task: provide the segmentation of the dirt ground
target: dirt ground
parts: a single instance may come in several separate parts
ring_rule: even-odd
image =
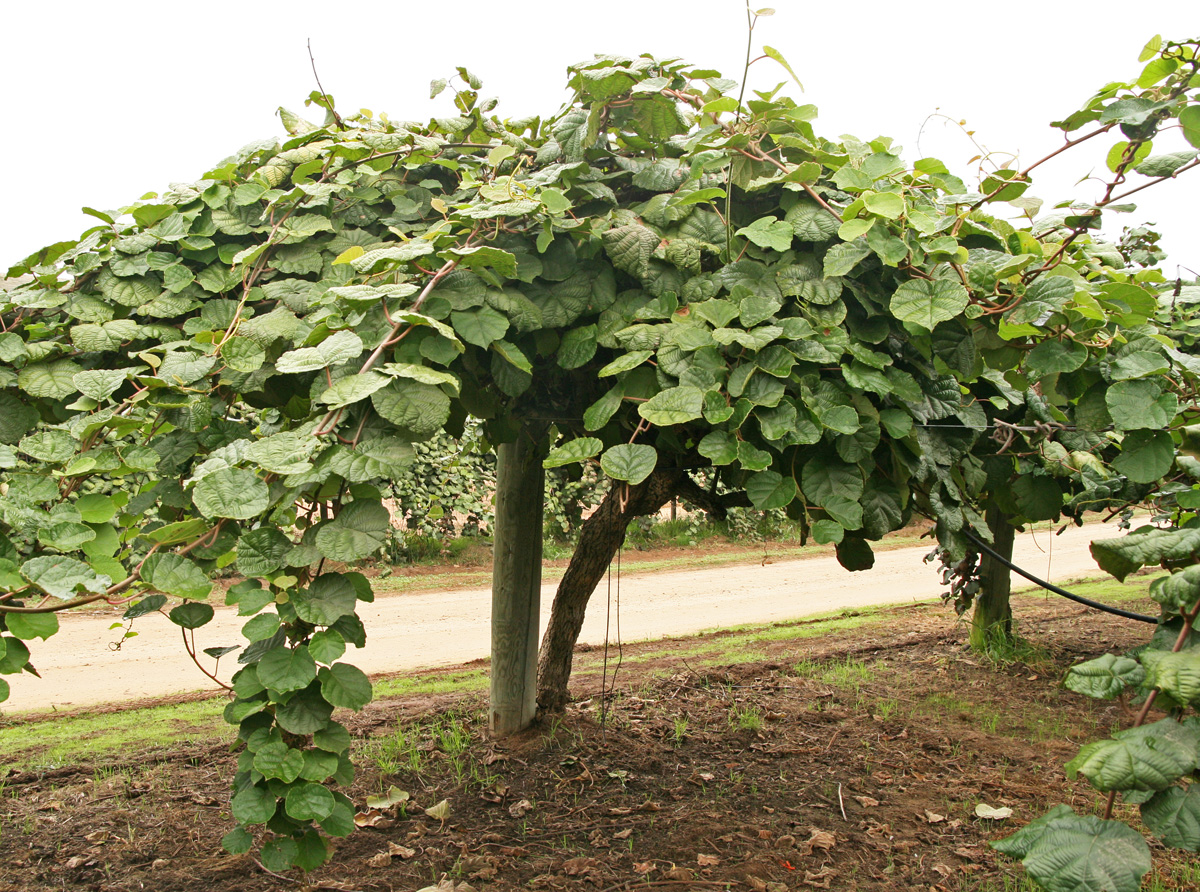
[[[586,889],[601,892],[645,888],[779,892],[809,888],[951,892],[1012,889],[1020,868],[997,857],[986,842],[1010,833],[1057,801],[1094,811],[1101,801],[1084,783],[1067,782],[1062,767],[1083,743],[1131,720],[1118,704],[1089,701],[1059,687],[1062,669],[1080,659],[1138,644],[1143,628],[1057,601],[1026,597],[1018,602],[1022,631],[1041,653],[997,669],[964,650],[965,629],[948,610],[934,604],[890,608],[881,624],[848,614],[835,632],[812,636],[821,626],[803,622],[692,639],[677,639],[580,653],[573,689],[583,700],[518,739],[491,740],[485,732],[484,694],[471,692],[378,700],[348,722],[357,739],[359,832],[337,843],[332,862],[308,877],[271,875],[250,857],[223,854],[218,839],[229,829],[228,786],[235,758],[224,740],[125,753],[117,763],[8,774],[0,812],[0,891],[50,890],[236,892],[284,889],[417,890],[440,882],[444,890]],[[1152,842],[1161,889],[1195,888],[1176,878],[1189,870]],[[366,798],[391,789],[409,794],[407,802],[372,809]],[[975,817],[977,804],[1013,808],[1013,818],[999,822]]]

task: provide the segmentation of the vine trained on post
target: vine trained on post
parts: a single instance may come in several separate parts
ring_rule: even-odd
[[[613,483],[558,592],[564,615],[541,660],[551,707],[565,696],[574,612],[621,539],[630,512],[677,494],[720,508],[721,497],[699,489],[688,472],[705,467],[758,508],[786,508],[852,570],[872,565],[870,543],[919,513],[936,519],[941,543],[961,554],[967,527],[986,535],[978,501],[1009,484],[1021,513],[1058,513],[1068,492],[1087,493],[1087,505],[1117,503],[1171,471],[1168,425],[1191,396],[1197,364],[1153,324],[1160,272],[1130,269],[1089,232],[1121,196],[1116,186],[1101,201],[1034,222],[1029,171],[998,170],[973,193],[936,158],[905,165],[890,140],[821,139],[811,126],[817,111],[772,89],[735,99],[736,82],[676,60],[599,56],[568,70],[575,101],[551,118],[500,119],[467,68],[431,91],[452,90],[455,112],[425,124],[337,114],[323,92],[309,98],[327,114],[319,126],[283,110],[287,139],[254,142],[190,183],[107,214],[78,240],[50,245],[9,272],[31,277],[0,304],[0,616],[0,673],[32,671],[28,641],[53,637],[59,610],[97,601],[128,605],[127,617],[166,608],[196,658],[196,632],[213,618],[211,573],[229,566],[242,578],[225,597],[247,619],[226,715],[241,743],[228,848],[239,853],[258,845],[268,869],[315,868],[329,857],[328,839],[352,832],[350,737],[333,710],[362,708],[372,696],[369,680],[343,656],[366,641],[355,605],[373,598],[369,582],[350,567],[381,549],[391,522],[380,485],[404,475],[415,444],[478,419],[490,445],[528,443],[550,468],[595,461]],[[1154,125],[1175,119],[1194,143],[1194,44],[1163,44],[1158,80],[1108,87],[1065,127],[1094,126],[1086,138],[1123,131],[1113,175],[1163,183],[1196,165],[1195,155],[1146,156]],[[1027,215],[1014,225],[984,207]]]

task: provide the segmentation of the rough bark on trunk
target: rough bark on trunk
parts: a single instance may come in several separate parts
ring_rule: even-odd
[[[624,540],[628,524],[637,517],[656,513],[671,499],[678,496],[718,517],[723,517],[727,507],[749,504],[743,493],[720,496],[701,490],[683,470],[663,469],[654,471],[645,481],[635,486],[615,484],[589,519],[583,524],[575,551],[557,589],[548,626],[543,637],[538,664],[537,701],[542,710],[558,710],[571,701],[568,687],[574,648],[581,629],[588,601]]]
[[[495,504],[494,554],[492,598],[492,652],[490,698],[490,729],[496,735],[507,735],[527,728],[536,714],[535,687],[536,683],[537,637],[540,609],[544,473],[541,453],[534,438],[526,432],[516,442],[499,446]]]
[[[979,576],[981,587],[975,598],[970,633],[970,645],[979,652],[987,652],[997,644],[1007,643],[1012,638],[1012,615],[1010,602],[1011,574],[1008,568],[985,552],[981,557]],[[1008,518],[995,502],[989,501],[984,517],[993,538],[992,548],[1011,562],[1015,537],[1015,530]]]

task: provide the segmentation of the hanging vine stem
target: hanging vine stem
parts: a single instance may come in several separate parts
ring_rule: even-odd
[[[207,677],[226,691],[232,692],[233,688],[229,685],[221,681],[214,673],[210,672],[199,662],[195,648],[194,633],[194,629],[181,628],[182,635],[185,649],[191,659],[198,669]]]

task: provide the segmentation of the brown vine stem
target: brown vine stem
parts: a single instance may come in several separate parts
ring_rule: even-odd
[[[1171,652],[1176,653],[1182,650],[1193,629],[1193,625],[1200,614],[1200,598],[1189,612],[1182,614],[1184,621],[1183,625]],[[1144,724],[1155,701],[1159,692],[1157,688],[1150,692],[1132,727],[1136,728]],[[1103,816],[1104,820],[1110,820],[1115,803],[1116,790],[1112,790],[1108,796]]]
[[[757,153],[750,153],[743,149],[738,150],[741,154],[754,160],[764,161],[772,164],[785,173],[791,173],[784,164],[757,146]],[[832,215],[839,223],[843,221],[840,214],[806,183],[798,183],[811,198]]]
[[[233,688],[223,682],[213,673],[211,673],[202,666],[198,659],[195,647],[194,634],[194,629],[181,628],[185,649],[195,665],[203,674],[226,691],[232,692]],[[191,634],[189,640],[189,631]]]
[[[311,46],[311,37],[307,41],[307,49],[312,69],[317,85],[326,104],[326,108],[333,117],[339,129],[344,131],[346,128],[344,123],[340,116],[334,108],[332,103],[321,82],[317,70]]]
[[[115,595],[124,591],[141,579],[141,572],[146,560],[160,548],[160,544],[155,544],[141,560],[125,579],[112,585],[103,592],[91,594],[47,606],[27,607],[16,607],[0,603],[0,613],[23,613],[30,614],[59,612],[103,600],[108,601]],[[213,527],[191,543],[175,552],[184,557],[195,549],[213,540],[226,520],[221,518]]]
[[[446,262],[432,277],[426,284],[411,307],[407,308],[408,313],[418,311],[438,283],[458,265],[457,259]],[[389,333],[372,352],[359,370],[358,375],[364,374],[375,365],[387,347],[394,342],[401,328],[410,324],[402,319],[395,323]],[[331,425],[341,413],[340,409],[329,412],[321,421],[313,435],[319,437],[330,433],[332,429]]]

